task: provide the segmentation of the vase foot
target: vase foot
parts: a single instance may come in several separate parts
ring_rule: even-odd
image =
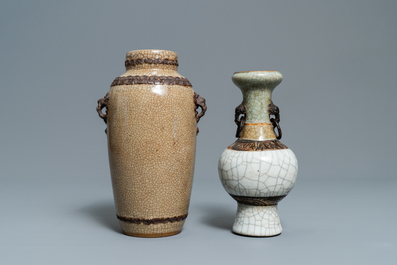
[[[144,224],[142,223],[138,224],[127,221],[119,220],[121,228],[124,234],[131,236],[138,237],[163,237],[172,236],[178,234],[182,231],[183,226],[185,222],[185,218],[184,220],[163,223],[151,224]]]
[[[246,236],[259,237],[269,237],[276,236],[282,233],[282,229],[277,209],[277,205],[271,206],[255,206],[238,203],[238,207],[236,217],[234,222],[232,231],[237,234]]]
[[[148,234],[138,233],[130,233],[123,230],[122,230],[124,234],[129,236],[136,237],[150,238],[165,237],[176,235],[180,233],[182,231],[177,231],[165,233]]]

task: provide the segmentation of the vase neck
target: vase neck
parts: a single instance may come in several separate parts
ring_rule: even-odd
[[[261,89],[241,89],[243,96],[243,103],[246,109],[246,118],[245,123],[269,123],[270,125],[270,120],[268,111],[268,107],[271,102],[273,88],[265,88]]]
[[[143,71],[148,70],[171,71],[177,71],[178,67],[178,58],[177,53],[171,51],[163,50],[135,50],[127,53],[125,62],[125,66],[127,71],[136,71],[134,70]]]
[[[277,71],[251,71],[247,72],[238,72],[233,75],[232,79],[235,84],[241,89],[243,96],[243,102],[246,109],[246,123],[270,123],[270,120],[268,111],[268,107],[272,100],[272,93],[274,89],[282,80],[282,75]]]
[[[243,95],[243,104],[245,108],[245,126],[240,134],[240,138],[255,140],[260,140],[275,139],[276,137],[273,131],[273,126],[270,120],[268,107],[272,102],[272,93],[274,89],[282,80],[282,74],[276,71],[250,71],[248,72],[238,72],[233,75],[232,80],[240,89]]]

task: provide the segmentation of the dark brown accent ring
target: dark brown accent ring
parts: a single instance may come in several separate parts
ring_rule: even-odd
[[[229,194],[232,197],[239,203],[248,205],[257,206],[274,206],[278,204],[278,202],[282,200],[286,195],[279,196],[265,197],[254,197],[244,196],[240,196]]]
[[[139,59],[134,59],[126,60],[125,63],[125,67],[138,65],[139,64],[145,64],[143,63],[152,64],[162,64],[179,66],[178,60],[161,59],[149,58],[137,58]]]
[[[111,86],[124,85],[144,84],[163,85],[175,85],[188,86],[192,87],[192,85],[188,79],[186,78],[181,77],[165,76],[148,76],[144,75],[142,76],[128,76],[118,77],[112,82]]]
[[[227,148],[229,149],[239,151],[259,151],[274,150],[287,149],[289,148],[280,142],[281,141],[275,140],[256,141],[254,140],[246,140],[238,139],[232,144]]]
[[[148,225],[155,224],[164,223],[164,224],[169,222],[174,223],[172,222],[177,222],[185,220],[187,218],[188,214],[187,214],[179,216],[164,218],[155,218],[151,219],[135,218],[125,217],[117,215],[117,218],[122,221],[137,224],[143,224]]]

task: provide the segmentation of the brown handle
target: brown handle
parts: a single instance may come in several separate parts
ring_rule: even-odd
[[[206,111],[207,111],[206,100],[198,94],[194,92],[194,96],[193,97],[195,105],[195,112],[196,122],[198,123],[201,118],[202,117],[204,116]],[[199,114],[198,111],[197,111],[199,107],[201,108],[201,112]],[[197,130],[196,134],[200,133],[199,132],[199,128],[197,126]]]
[[[279,141],[282,137],[282,132],[279,124],[280,120],[279,108],[271,102],[268,106],[269,117],[273,127],[274,132],[276,135],[276,137]],[[269,116],[273,115],[275,117],[273,118],[272,118]],[[277,128],[278,133],[277,135],[275,129],[276,129]]]
[[[104,120],[105,124],[107,124],[107,110],[109,98],[109,91],[104,97],[98,100],[98,105],[96,109],[99,116],[101,118]],[[102,111],[103,108],[107,108],[106,109],[105,115]],[[107,133],[107,129],[105,129],[105,133]]]
[[[236,123],[237,127],[235,138],[239,138],[241,132],[244,126],[246,118],[246,108],[242,101],[242,103],[240,105],[235,108],[235,117],[234,122]]]

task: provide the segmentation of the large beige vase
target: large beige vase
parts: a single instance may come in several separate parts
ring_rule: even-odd
[[[192,186],[195,161],[197,127],[197,123],[206,110],[205,100],[193,91],[191,83],[177,72],[178,62],[177,54],[171,51],[159,50],[136,50],[127,53],[125,62],[126,72],[114,80],[108,94],[98,101],[97,111],[107,124],[108,151],[113,190],[117,215],[124,233],[131,236],[144,237],[160,237],[174,235],[180,233],[187,216]],[[106,113],[101,112],[106,107]],[[200,106],[201,112],[197,111]]]

